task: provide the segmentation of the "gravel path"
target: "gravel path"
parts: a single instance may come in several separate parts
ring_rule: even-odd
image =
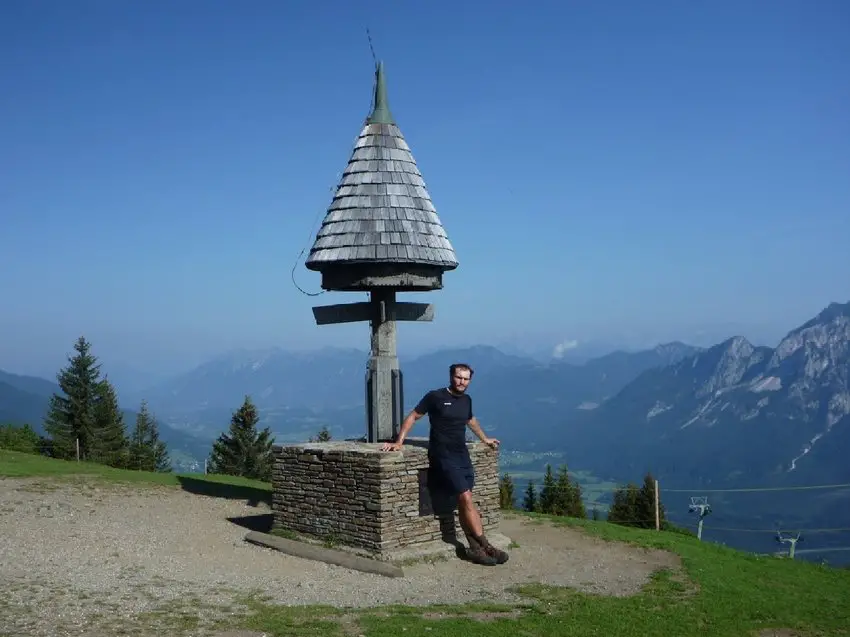
[[[341,607],[364,607],[395,603],[420,604],[517,600],[505,587],[532,582],[573,587],[598,594],[625,595],[636,593],[655,569],[678,566],[677,558],[669,554],[599,541],[572,530],[512,518],[503,520],[501,531],[519,543],[506,566],[480,567],[458,559],[406,567],[404,579],[390,579],[305,560],[244,543],[245,528],[227,519],[268,514],[268,506],[251,507],[243,501],[197,496],[175,488],[118,486],[96,481],[46,483],[42,480],[0,479],[0,635],[53,636],[98,636],[157,629],[167,617],[170,630],[193,626],[192,617],[200,615],[205,622],[245,612],[240,599],[257,592],[277,603],[291,605],[326,604]]]

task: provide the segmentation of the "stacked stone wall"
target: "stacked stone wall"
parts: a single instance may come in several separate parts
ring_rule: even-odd
[[[428,458],[424,443],[413,440],[399,452],[381,452],[378,444],[331,441],[274,446],[273,495],[274,526],[328,542],[363,550],[378,555],[446,539],[452,532],[463,539],[454,503],[427,487]],[[481,513],[485,532],[497,530],[499,522],[498,453],[481,443],[468,443],[476,475],[473,497]]]

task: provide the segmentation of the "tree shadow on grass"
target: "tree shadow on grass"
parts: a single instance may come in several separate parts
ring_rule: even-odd
[[[222,483],[194,478],[187,476],[176,476],[183,490],[193,494],[236,500],[243,500],[250,506],[256,507],[263,503],[270,506],[272,501],[272,495],[271,491],[250,486]]]

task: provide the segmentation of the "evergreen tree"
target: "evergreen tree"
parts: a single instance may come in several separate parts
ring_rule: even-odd
[[[96,385],[95,421],[92,438],[90,442],[89,459],[93,461],[117,467],[126,466],[129,451],[123,414],[120,409],[116,392],[113,385],[105,378]]]
[[[587,514],[583,499],[583,491],[581,486],[576,479],[571,482],[571,496],[570,507],[567,514],[568,516],[578,518],[585,519],[587,518]]]
[[[221,434],[214,443],[208,466],[211,473],[234,475],[270,481],[273,461],[271,448],[274,442],[268,427],[258,432],[257,425],[259,419],[257,411],[249,396],[246,396],[242,405],[232,416],[229,432]]]
[[[312,437],[308,440],[311,442],[324,442],[331,441],[332,437],[326,425],[323,425],[321,430],[318,433],[316,437]]]
[[[609,510],[607,518],[609,522],[615,523],[626,526],[636,526],[635,522],[638,518],[638,510],[639,488],[631,482],[615,491],[613,495],[613,501]]]
[[[514,484],[509,473],[504,473],[499,483],[500,503],[500,508],[506,510],[514,509],[515,503]]]
[[[154,417],[153,422],[152,432],[147,442],[149,446],[153,449],[153,456],[154,460],[153,467],[153,471],[163,473],[168,473],[172,471],[171,460],[168,452],[166,443],[159,439],[157,420]]]
[[[554,513],[556,505],[557,491],[557,486],[551,465],[547,464],[539,499],[539,507],[541,513],[550,514]]]
[[[592,511],[592,520],[596,521],[600,520],[600,516],[597,505],[596,506],[595,502]]]
[[[637,497],[636,510],[635,525],[644,528],[655,528],[655,480],[651,473],[647,473],[644,478],[643,484],[640,489]],[[659,502],[659,520],[662,528],[666,521],[666,517],[663,503]]]
[[[44,420],[44,427],[51,439],[52,452],[55,458],[71,459],[76,457],[76,445],[79,440],[80,459],[88,459],[96,428],[96,406],[99,394],[99,385],[100,366],[96,357],[91,354],[91,345],[82,335],[73,346],[76,354],[68,357],[68,365],[57,374],[57,381],[62,393],[54,393],[49,400],[48,412]]]
[[[539,504],[533,480],[529,482],[525,491],[523,505],[523,509],[529,512],[536,512]]]
[[[555,515],[563,516],[568,515],[568,511],[571,509],[572,497],[572,487],[568,472],[567,466],[562,464],[559,468],[556,480],[555,481],[554,494],[551,513]]]
[[[166,445],[163,441],[159,440],[157,420],[150,414],[146,401],[142,401],[130,442],[130,458],[129,467],[138,470],[162,472],[167,472],[171,471],[170,461]]]
[[[552,514],[580,518],[586,518],[586,513],[583,501],[581,488],[577,481],[570,479],[567,466],[561,464],[555,485],[555,495]]]

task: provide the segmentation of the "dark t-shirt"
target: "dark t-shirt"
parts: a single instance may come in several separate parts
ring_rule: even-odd
[[[430,423],[429,448],[429,456],[442,460],[468,461],[468,450],[466,444],[466,432],[467,422],[473,417],[471,397],[467,394],[457,395],[452,394],[447,388],[441,388],[427,393],[416,406],[415,411],[422,414],[428,414]]]

